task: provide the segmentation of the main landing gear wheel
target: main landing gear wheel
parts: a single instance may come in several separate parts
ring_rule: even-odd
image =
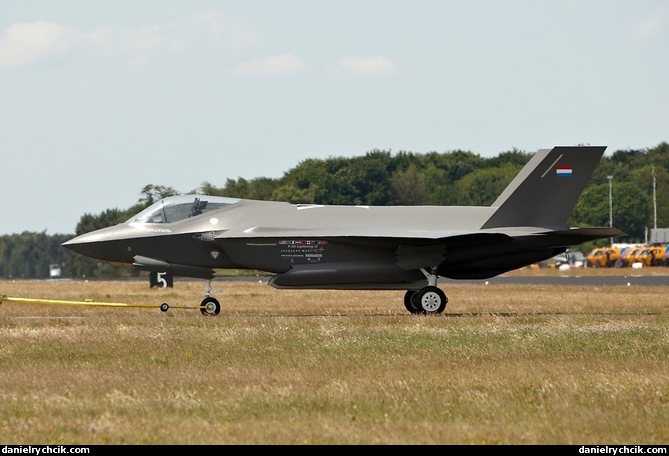
[[[447,304],[448,300],[444,292],[439,288],[435,286],[427,286],[414,293],[410,300],[412,305],[417,309],[415,313],[432,314],[439,314],[443,312]],[[407,299],[405,294],[405,307]]]
[[[201,308],[200,308],[202,315],[207,316],[214,316],[219,314],[220,310],[220,304],[218,300],[212,297],[206,297],[201,303]]]
[[[415,314],[419,313],[419,311],[416,305],[413,300],[413,299],[417,292],[416,290],[407,290],[404,297],[404,303],[405,307],[411,314]]]

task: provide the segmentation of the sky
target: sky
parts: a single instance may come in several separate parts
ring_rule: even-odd
[[[421,153],[466,150],[489,158],[509,150],[533,151],[558,145],[607,145],[607,156],[618,150],[649,149],[669,140],[669,3],[665,0],[326,0],[159,0],[93,2],[86,0],[0,0],[0,235],[30,231],[73,235],[81,216],[113,209],[125,210],[138,202],[146,185],[172,187],[180,193],[190,193],[205,183],[224,188],[227,179],[279,178],[305,160],[363,156],[372,150]]]

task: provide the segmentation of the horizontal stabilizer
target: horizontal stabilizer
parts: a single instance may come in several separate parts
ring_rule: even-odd
[[[576,245],[584,242],[611,237],[627,236],[626,233],[616,228],[602,227],[585,227],[583,228],[573,228],[565,230],[559,230],[548,233],[546,233],[552,236],[560,236],[573,237],[573,241],[568,245]]]

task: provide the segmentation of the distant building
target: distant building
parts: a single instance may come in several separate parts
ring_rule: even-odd
[[[669,244],[669,228],[658,228],[650,230],[650,237],[649,241],[651,244],[658,243],[665,244]]]

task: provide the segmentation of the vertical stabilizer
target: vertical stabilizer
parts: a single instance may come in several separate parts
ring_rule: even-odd
[[[606,146],[557,146],[552,149],[543,149],[537,152],[491,206],[497,209],[482,228],[491,228],[521,226],[564,228],[581,194],[604,153]]]

